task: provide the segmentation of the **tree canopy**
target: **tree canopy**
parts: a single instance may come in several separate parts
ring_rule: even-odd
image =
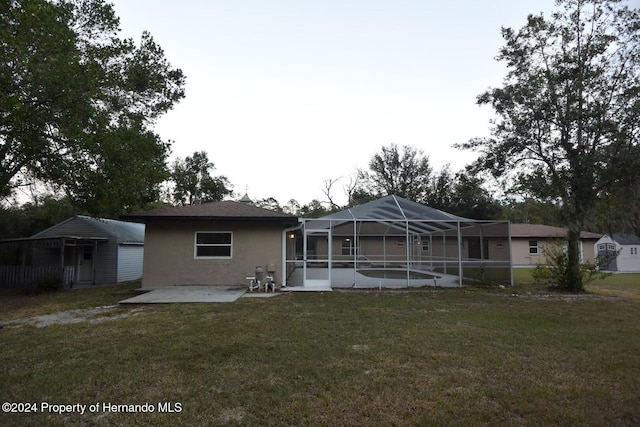
[[[214,164],[208,160],[208,154],[204,151],[200,151],[188,156],[183,159],[178,157],[173,163],[171,174],[171,179],[174,185],[172,194],[173,202],[180,205],[217,201],[221,201],[224,197],[232,194],[232,186],[225,176],[212,176],[212,173],[215,168]]]
[[[18,187],[34,179],[57,185],[73,197],[84,200],[103,198],[94,203],[104,204],[115,195],[127,192],[137,197],[119,201],[122,206],[111,206],[106,210],[130,209],[153,198],[153,190],[166,176],[165,168],[168,145],[151,131],[157,118],[172,108],[184,95],[184,77],[182,71],[171,67],[162,50],[148,33],[143,33],[139,43],[118,37],[119,23],[112,6],[103,0],[16,0],[1,3],[0,8],[0,185],[0,197],[9,196]],[[124,172],[138,174],[126,184]]]
[[[529,16],[526,25],[517,31],[510,28],[501,29],[505,42],[497,58],[508,66],[508,70],[502,87],[489,89],[478,97],[478,103],[492,106],[498,117],[493,123],[492,137],[473,139],[461,147],[480,151],[476,169],[491,171],[495,176],[527,188],[534,195],[544,200],[557,199],[561,204],[564,225],[568,227],[567,274],[571,290],[581,290],[583,286],[579,272],[578,234],[594,223],[596,202],[612,193],[628,193],[638,182],[638,146],[640,130],[640,17],[638,9],[630,9],[622,0],[558,0],[558,10],[548,18],[542,14]]]
[[[367,192],[377,197],[388,194],[392,194],[412,200],[421,200],[428,191],[428,178],[432,171],[428,158],[422,151],[410,146],[402,146],[402,153],[396,143],[382,147],[380,152],[375,154],[368,163],[370,171],[362,170],[358,172]]]
[[[454,173],[447,164],[438,173],[432,170],[429,159],[422,151],[411,146],[402,146],[402,153],[396,144],[390,144],[374,155],[369,162],[369,170],[359,170],[357,180],[347,187],[349,201],[349,205],[361,204],[388,195],[395,195],[457,215],[474,219],[498,218],[501,214],[501,206],[484,187],[484,181],[471,170],[467,169]]]

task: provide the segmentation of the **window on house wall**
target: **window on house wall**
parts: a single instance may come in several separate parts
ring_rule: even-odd
[[[195,243],[194,254],[195,258],[232,258],[232,232],[195,232]]]
[[[422,243],[422,251],[427,252],[429,252],[430,248],[429,244],[429,240],[423,240]]]
[[[538,242],[537,240],[529,240],[529,253],[532,254],[537,254],[539,253]]]
[[[638,254],[638,250],[637,247],[632,247],[631,249],[630,247],[631,255],[636,255]]]

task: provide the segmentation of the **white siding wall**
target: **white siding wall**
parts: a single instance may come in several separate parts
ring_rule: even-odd
[[[117,282],[127,281],[140,279],[142,275],[143,259],[144,247],[141,245],[119,245],[118,251]]]
[[[640,255],[637,253],[640,252],[640,245],[625,245],[619,247],[620,252],[618,256],[618,271],[625,272],[640,272]],[[631,251],[633,247],[635,250]]]

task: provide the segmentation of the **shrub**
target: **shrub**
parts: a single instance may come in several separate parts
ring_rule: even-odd
[[[532,272],[532,276],[536,284],[545,286],[552,289],[563,290],[573,290],[573,283],[569,283],[569,264],[565,241],[561,240],[546,247],[543,251],[546,258],[547,264],[538,264]],[[580,271],[582,278],[582,284],[585,285],[595,281],[606,277],[611,274],[602,272],[598,269],[600,264],[606,265],[609,260],[602,259],[594,263],[584,263],[580,265]]]
[[[25,288],[25,292],[31,294],[36,294],[57,292],[63,288],[63,278],[61,274],[54,273],[51,273],[41,276],[34,280]]]

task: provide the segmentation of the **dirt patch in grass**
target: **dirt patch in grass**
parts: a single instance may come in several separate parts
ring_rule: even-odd
[[[17,328],[25,326],[32,326],[40,328],[56,325],[78,323],[83,322],[96,323],[128,317],[142,311],[144,308],[124,309],[117,305],[106,306],[64,311],[51,314],[30,317],[3,322],[0,322],[0,328]]]

